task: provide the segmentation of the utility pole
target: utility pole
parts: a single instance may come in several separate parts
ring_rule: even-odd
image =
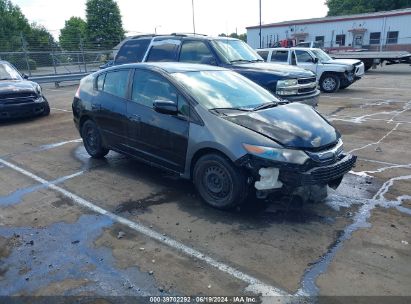
[[[259,0],[259,32],[260,48],[262,48],[262,13],[261,4],[261,0]]]
[[[192,11],[193,27],[193,31],[194,35],[196,33],[195,24],[195,15],[194,4],[194,0],[192,0]]]

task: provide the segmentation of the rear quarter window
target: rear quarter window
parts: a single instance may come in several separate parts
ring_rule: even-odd
[[[271,57],[271,61],[282,62],[287,62],[288,60],[288,51],[273,51]]]
[[[129,69],[123,69],[118,71],[108,72],[106,74],[103,89],[104,92],[111,94],[118,97],[125,98],[126,98],[127,92],[128,83]]]
[[[269,51],[257,51],[257,53],[265,60],[263,61],[267,61],[268,55],[269,55]]]
[[[145,39],[137,39],[131,40],[125,43],[119,50],[115,60],[116,64],[121,64],[137,62],[141,62],[143,59],[151,40],[151,38],[147,38]]]

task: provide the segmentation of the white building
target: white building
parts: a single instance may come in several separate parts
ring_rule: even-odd
[[[411,51],[411,8],[398,10],[343,16],[338,16],[289,21],[267,24],[263,24],[261,28],[261,47],[271,47],[275,42],[286,39],[294,39],[298,42],[309,41],[318,41],[322,43],[325,48],[340,49],[363,48],[373,50],[402,50]],[[260,48],[259,25],[247,27],[247,43],[254,48]]]

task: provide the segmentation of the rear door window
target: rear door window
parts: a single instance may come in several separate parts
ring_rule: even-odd
[[[167,40],[155,41],[153,42],[149,53],[146,61],[150,62],[171,61],[176,61],[177,59],[177,55],[176,57],[177,52],[180,42],[181,41],[177,40],[165,39]]]
[[[212,53],[206,44],[202,41],[185,41],[181,48],[180,57],[179,62],[197,63],[208,64],[215,58]]]
[[[151,40],[151,38],[146,38],[142,39],[134,39],[127,42],[121,47],[117,55],[115,60],[116,64],[121,64],[137,62],[141,62],[143,59],[149,44]]]
[[[273,51],[271,57],[271,61],[283,62],[287,62],[288,60],[288,50],[284,51],[283,51],[277,50],[279,51]]]
[[[106,75],[104,83],[103,90],[105,92],[121,98],[126,98],[127,94],[128,83],[129,69],[123,69],[118,71],[108,72]]]

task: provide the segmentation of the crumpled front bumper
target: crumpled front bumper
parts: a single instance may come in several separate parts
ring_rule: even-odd
[[[40,115],[45,111],[47,101],[44,97],[41,102],[34,102],[19,104],[0,104],[0,120],[6,120],[16,118],[30,117]]]
[[[355,165],[357,157],[351,154],[343,155],[343,158],[331,165],[315,167],[303,172],[298,172],[294,170],[290,170],[284,169],[280,171],[279,179],[284,183],[288,185],[294,186],[317,185],[326,185],[335,181],[341,178],[352,169]]]
[[[295,187],[317,185],[328,185],[336,187],[341,181],[342,177],[354,167],[356,162],[357,156],[349,154],[342,154],[334,163],[326,165],[296,165],[287,163],[271,161],[250,155],[246,155],[237,161],[237,164],[250,170],[255,181],[260,179],[258,171],[262,168],[279,168],[279,173],[278,180],[282,182],[286,188]]]

